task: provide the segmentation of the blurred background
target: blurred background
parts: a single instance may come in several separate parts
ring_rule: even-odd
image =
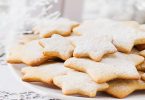
[[[98,18],[99,17],[105,17],[110,18],[116,20],[134,20],[139,22],[140,23],[145,23],[145,0],[0,0],[0,36],[4,36],[2,34],[18,33],[30,31],[33,26],[43,19],[49,19],[59,17],[57,16],[65,17],[69,18],[73,20],[80,21]]]

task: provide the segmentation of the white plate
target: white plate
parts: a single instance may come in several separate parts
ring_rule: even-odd
[[[25,82],[24,83],[21,79],[22,74],[21,74],[20,70],[21,72],[21,68],[26,67],[26,65],[20,64],[9,64],[9,67],[10,69],[13,73],[18,81],[19,81],[25,86],[31,90],[40,94],[54,98],[56,98],[66,100],[110,100],[117,99],[112,97],[111,96],[104,93],[98,93],[96,97],[97,98],[78,97],[80,96],[67,96],[62,94],[61,92],[62,91],[57,89],[51,88],[50,88],[47,86],[43,84],[29,83]],[[124,99],[127,100],[138,99],[145,100],[145,91],[140,91],[133,93],[126,98]]]

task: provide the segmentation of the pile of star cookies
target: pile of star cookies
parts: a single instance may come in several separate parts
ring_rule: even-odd
[[[145,90],[145,63],[144,59],[145,55],[145,27],[134,21],[116,21],[108,19],[100,19],[85,21],[80,23],[63,18],[59,18],[54,20],[46,21],[40,24],[33,28],[33,34],[30,34],[22,36],[17,40],[17,42],[10,47],[7,54],[7,62],[13,64],[19,64],[23,63],[29,66],[21,69],[23,75],[22,78],[23,81],[32,82],[41,82],[47,84],[50,88],[56,86],[61,89],[63,94],[68,95],[80,94],[81,96],[96,97],[97,93],[101,91],[109,94],[113,96],[118,98],[122,98],[126,97],[133,92],[137,90]]]

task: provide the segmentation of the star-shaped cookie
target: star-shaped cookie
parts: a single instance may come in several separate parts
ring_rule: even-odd
[[[71,34],[72,30],[72,28],[73,28],[79,25],[77,22],[69,20],[70,19],[63,18],[60,18],[56,19],[46,20],[41,23],[38,24],[40,25],[38,25],[33,28],[33,32],[36,34],[38,34],[41,36],[39,37],[47,38],[54,34],[59,34],[63,36],[66,36]]]
[[[113,97],[121,98],[125,98],[126,97],[133,92],[139,90],[145,90],[145,82],[143,80],[139,79],[140,80],[115,80],[108,82],[109,86],[110,87],[106,89],[106,92],[111,95],[115,96]]]
[[[77,34],[86,35],[89,37],[89,36],[100,35],[108,34],[113,36],[113,43],[116,47],[118,50],[119,51],[127,53],[130,52],[134,45],[143,44],[145,44],[145,32],[143,31],[139,28],[139,24],[134,22],[126,21],[122,22],[124,21],[114,21],[110,19],[96,19],[98,20],[85,21],[77,27],[73,29],[73,32]]]
[[[112,43],[112,38],[110,36],[106,35],[102,36],[89,36],[91,37],[85,36],[80,36],[76,42],[75,40],[75,48],[73,54],[74,57],[80,58],[85,57],[89,57],[94,60],[96,61],[100,61],[105,54],[108,54],[115,53],[117,50],[113,44]]]
[[[55,34],[50,38],[41,39],[39,42],[44,49],[43,52],[44,55],[50,58],[51,57],[55,57],[59,58],[63,60],[65,60],[71,57],[73,53],[74,47],[70,40],[67,39],[59,35]]]
[[[69,71],[73,71],[71,69],[64,67],[63,63],[56,62],[52,62],[50,63],[46,63],[48,64],[41,65],[37,67],[26,67],[21,70],[21,71],[24,75],[23,74],[22,80],[30,82],[40,82],[47,83],[49,85],[53,85],[53,80],[52,82],[53,77],[58,76],[64,74],[65,74]]]
[[[54,84],[61,88],[63,93],[63,94],[68,95],[74,94],[78,94],[90,97],[95,97],[97,92],[98,91],[102,91],[106,89],[107,87],[108,89],[108,85],[107,83],[99,84],[98,84],[93,81],[92,80],[87,74],[79,72],[73,71],[75,72],[66,73],[68,74],[64,75],[56,76],[53,80]]]
[[[43,49],[39,43],[39,40],[36,40],[32,41],[24,45],[23,49],[21,53],[21,61],[26,64],[32,66],[34,66],[39,65],[47,61],[48,60],[48,56],[47,58],[43,53]]]
[[[120,79],[138,79],[139,77],[139,73],[137,71],[135,66],[140,63],[143,62],[144,59],[141,56],[137,55],[133,55],[136,56],[137,56],[138,59],[141,59],[136,62],[134,58],[132,59],[123,55],[126,55],[118,52],[114,54],[112,54],[101,60],[103,61],[100,62],[96,62],[88,59],[78,58],[71,58],[65,61],[64,65],[69,68],[71,68],[79,71],[84,72],[90,75],[91,78],[98,83],[101,83],[109,81],[117,78]],[[129,56],[132,57],[134,57],[133,56]]]

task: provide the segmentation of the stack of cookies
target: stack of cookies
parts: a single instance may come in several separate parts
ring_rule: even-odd
[[[40,24],[33,28],[33,34],[24,35],[24,36],[20,38],[18,42],[11,46],[8,51],[7,58],[7,63],[18,64],[24,63],[29,66],[21,69],[23,75],[22,80],[29,82],[41,82],[46,84],[50,87],[55,86],[59,87],[64,95],[71,95],[78,94],[82,96],[96,97],[98,91],[102,91],[107,93],[113,96],[118,98],[122,98],[126,97],[134,91],[139,90],[145,90],[145,63],[144,59],[145,55],[145,27],[134,21],[116,21],[108,19],[100,19],[85,21],[80,23],[63,18],[59,18],[54,20],[46,21]]]

